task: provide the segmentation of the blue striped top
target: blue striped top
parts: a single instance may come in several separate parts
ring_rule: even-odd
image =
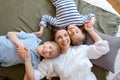
[[[45,27],[46,27],[46,24],[49,23],[51,25],[58,27],[66,27],[71,24],[76,24],[81,26],[82,25],[83,25],[85,20],[89,20],[91,17],[95,17],[95,15],[93,14],[81,15],[78,11],[74,0],[52,0],[52,2],[54,6],[56,9],[56,16],[54,17],[47,15],[43,15],[41,21],[40,20],[39,27],[41,25]]]

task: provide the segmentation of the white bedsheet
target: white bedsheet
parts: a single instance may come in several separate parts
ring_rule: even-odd
[[[120,16],[117,12],[111,5],[111,4],[107,2],[109,1],[104,0],[83,0],[91,4],[101,8],[105,10],[113,13],[119,16]]]
[[[105,10],[115,14],[119,16],[120,16],[118,13],[111,5],[107,0],[83,0],[93,5],[101,8]],[[120,57],[120,49],[119,51],[116,58],[115,65],[115,73],[109,72],[107,76],[106,75],[106,80],[115,80],[115,78],[119,73],[120,75],[120,59],[119,61]],[[118,31],[115,36],[118,37],[120,37],[120,24],[118,27]]]

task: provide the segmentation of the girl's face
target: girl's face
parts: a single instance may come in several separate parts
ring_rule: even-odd
[[[81,29],[74,25],[69,25],[68,28],[68,32],[72,42],[77,42],[77,39],[79,41],[83,41],[85,38],[85,36],[81,30]]]
[[[70,46],[70,38],[67,31],[63,29],[64,30],[58,30],[55,35],[55,39],[56,43],[60,46],[62,52],[66,51]]]

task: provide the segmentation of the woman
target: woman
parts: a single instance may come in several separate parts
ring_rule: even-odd
[[[60,78],[60,80],[97,80],[95,76],[91,71],[91,67],[93,66],[89,59],[96,59],[107,53],[109,51],[108,42],[103,40],[102,39],[94,30],[90,23],[88,23],[84,25],[85,29],[91,36],[94,40],[96,42],[92,45],[88,46],[89,45],[84,45],[82,44],[78,46],[70,46],[70,38],[68,32],[64,29],[60,28],[59,30],[54,30],[53,33],[54,31],[53,37],[57,44],[60,46],[61,50],[61,55],[54,59],[45,59],[38,65],[38,69],[34,70],[33,69],[31,66],[30,68],[31,62],[29,59],[29,52],[26,51],[25,54],[26,54],[25,59],[25,63],[27,75],[31,80],[39,80],[46,76],[47,76],[48,80],[49,79],[54,76],[59,76]],[[84,36],[86,35],[82,34],[80,35],[84,35]]]

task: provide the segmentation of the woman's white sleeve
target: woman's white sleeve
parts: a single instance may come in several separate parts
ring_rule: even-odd
[[[35,80],[41,80],[42,79],[47,75],[48,67],[45,61],[43,61],[39,63],[38,67],[39,68],[34,71],[34,76]]]
[[[109,51],[109,45],[107,41],[105,40],[100,40],[102,41],[98,41],[94,43],[94,44],[89,46],[88,48],[88,52],[86,53],[88,53],[88,57],[91,59],[96,59],[102,56],[103,55],[107,54]]]

